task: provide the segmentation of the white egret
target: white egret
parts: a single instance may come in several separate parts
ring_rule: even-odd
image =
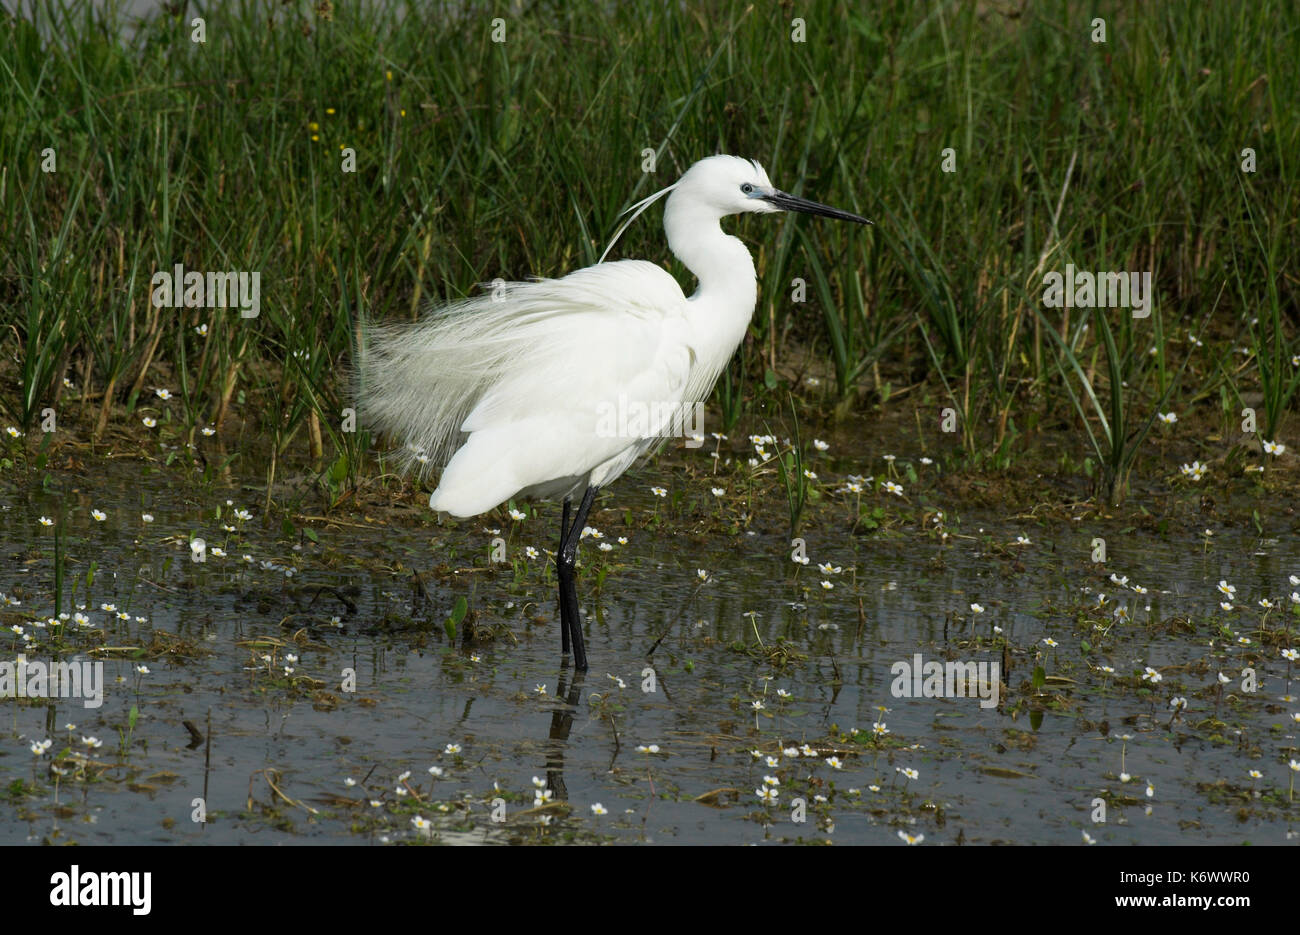
[[[359,391],[363,424],[407,443],[400,456],[405,468],[444,468],[429,507],[461,518],[481,514],[515,497],[564,498],[557,561],[563,655],[572,649],[576,669],[587,668],[574,576],[579,542],[595,496],[673,428],[684,405],[702,403],[744,337],[757,301],[756,270],[745,244],[722,231],[719,221],[730,214],[795,211],[868,224],[868,219],[779,191],[758,162],[721,154],[696,162],[676,183],[634,205],[614,241],[641,212],[668,193],[663,221],[669,248],[696,277],[699,287],[688,299],[670,273],[647,261],[602,262],[560,278],[496,284],[490,293],[433,310],[417,323],[376,326],[364,337],[359,355]],[[631,411],[649,415],[611,426],[610,414]],[[572,497],[581,494],[579,506],[572,512]]]

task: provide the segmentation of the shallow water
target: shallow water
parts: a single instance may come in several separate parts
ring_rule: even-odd
[[[0,590],[22,603],[3,608],[6,661],[32,636],[29,659],[53,658],[60,628],[34,625],[53,613],[54,531],[38,524],[42,514],[63,521],[66,579],[91,626],[64,623],[63,659],[103,660],[107,695],[97,710],[76,699],[0,699],[0,842],[235,843],[533,842],[772,843],[787,841],[898,844],[900,830],[935,844],[970,843],[1108,843],[1285,843],[1296,829],[1286,761],[1299,756],[1282,648],[1291,646],[1288,575],[1300,574],[1300,546],[1214,523],[1208,546],[1189,521],[1164,537],[1089,518],[1075,522],[972,515],[925,492],[926,476],[908,498],[863,495],[885,511],[885,531],[850,533],[851,498],[811,516],[803,533],[811,565],[792,563],[784,500],[768,493],[709,495],[709,479],[686,479],[666,462],[629,474],[600,499],[590,522],[604,537],[583,541],[580,591],[591,671],[581,678],[561,666],[552,573],[524,548],[553,548],[559,511],[553,504],[501,531],[509,563],[488,563],[492,538],[481,520],[438,527],[426,510],[338,512],[335,523],[308,523],[320,542],[263,521],[254,490],[191,486],[179,470],[109,462],[100,478],[67,475],[0,493]],[[1008,663],[996,708],[966,697],[893,697],[891,665],[923,659]],[[473,612],[450,640],[443,626],[461,595]],[[191,561],[194,535],[229,554]],[[1219,579],[1236,586],[1233,612],[1220,611]],[[777,804],[759,802],[765,775],[779,779]],[[534,810],[534,776],[552,792],[550,804]],[[923,501],[945,508],[943,543]],[[1108,563],[1091,561],[1096,536],[1107,538]],[[1258,691],[1241,690],[1243,666],[1258,673]],[[355,692],[340,688],[347,669],[355,670]],[[872,724],[883,719],[890,733],[872,740]],[[1146,665],[1160,672],[1158,685],[1140,677]],[[38,757],[29,745],[48,738],[52,747]],[[1188,702],[1174,718],[1171,696]]]

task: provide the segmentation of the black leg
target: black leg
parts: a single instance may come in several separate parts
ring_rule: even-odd
[[[570,651],[570,622],[573,611],[567,605],[568,595],[566,584],[572,580],[572,568],[564,562],[563,557],[570,527],[571,505],[571,498],[566,497],[563,502],[561,530],[559,544],[556,555],[557,571],[559,582],[559,597],[562,638],[562,654],[567,657]]]
[[[575,569],[578,548],[582,532],[598,488],[589,485],[576,512],[569,524],[569,511],[570,503],[566,498],[562,526],[562,537],[557,559],[562,636],[562,652],[567,654],[572,642],[575,670],[586,671],[587,664],[576,590]]]

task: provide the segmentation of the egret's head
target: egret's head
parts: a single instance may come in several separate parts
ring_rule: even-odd
[[[664,216],[671,244],[675,231],[678,235],[699,228],[700,223],[739,213],[770,213],[782,211],[796,211],[867,224],[873,223],[860,216],[788,194],[775,188],[759,162],[726,155],[716,155],[701,160],[692,165],[677,182],[639,201],[624,212],[628,216],[615,233],[598,262],[603,262],[624,231],[649,207],[664,196],[671,196]]]
[[[726,155],[717,155],[700,160],[692,165],[675,186],[674,198],[688,199],[710,206],[722,216],[744,213],[770,213],[782,211],[796,211],[867,224],[872,223],[863,217],[790,195],[774,187],[763,168],[757,161]]]

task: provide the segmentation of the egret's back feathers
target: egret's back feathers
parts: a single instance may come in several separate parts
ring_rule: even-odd
[[[594,438],[600,404],[617,405],[619,393],[632,400],[681,401],[693,362],[686,299],[676,281],[661,268],[643,261],[625,260],[582,269],[560,279],[497,284],[491,293],[435,309],[416,324],[373,326],[366,338],[359,375],[362,423],[406,443],[397,455],[400,466],[424,474],[435,466],[446,466],[439,491],[454,480],[487,488],[492,477],[515,487],[482,509],[490,508],[518,491],[568,477],[581,477],[633,448],[632,460],[653,442],[661,426],[650,426],[643,438]],[[451,502],[445,508],[461,516],[484,510],[462,510]],[[483,500],[467,491],[454,499]]]

